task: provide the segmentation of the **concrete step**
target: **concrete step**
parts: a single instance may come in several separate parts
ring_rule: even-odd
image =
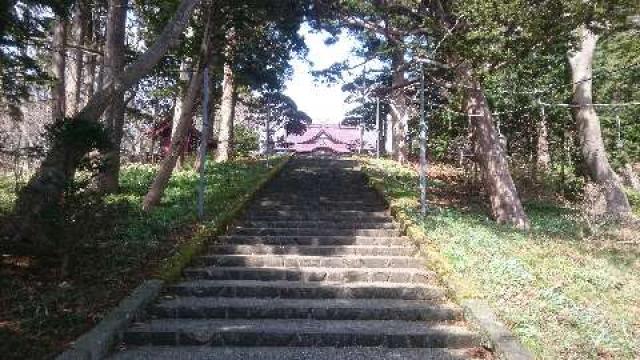
[[[316,210],[310,211],[291,211],[275,209],[264,209],[262,210],[248,210],[245,216],[252,219],[265,216],[281,218],[285,218],[290,217],[302,220],[340,219],[347,220],[381,218],[385,220],[393,219],[384,211],[362,211],[356,210],[334,211],[320,211]]]
[[[327,214],[317,215],[308,214],[274,215],[247,214],[244,219],[246,221],[267,221],[265,222],[280,221],[294,222],[298,221],[343,222],[375,223],[393,223],[392,217],[388,216],[369,216],[365,217],[347,216],[337,216],[333,214]]]
[[[229,254],[227,255],[206,255],[197,258],[194,263],[197,266],[219,266],[226,267],[240,266],[253,267],[283,267],[292,268],[315,267],[348,268],[421,268],[423,264],[423,260],[408,256],[319,256],[291,255],[256,254],[247,255]]]
[[[347,282],[386,282],[405,283],[409,282],[425,284],[433,283],[435,276],[434,272],[412,268],[335,268],[313,267],[297,268],[271,267],[254,268],[238,267],[192,267],[184,270],[185,276],[190,279],[227,280],[253,280],[268,281],[279,280],[313,282],[334,282],[338,281]]]
[[[221,297],[237,297],[311,299],[351,298],[356,299],[394,299],[440,301],[444,298],[444,290],[437,286],[430,284],[396,283],[388,282],[353,282],[349,283],[335,282],[268,281],[234,280],[197,280],[195,281],[185,281],[169,286],[167,293],[182,296]]]
[[[371,236],[386,237],[401,236],[400,230],[394,229],[351,229],[315,228],[261,228],[237,226],[231,230],[231,234],[243,235],[262,236],[296,235],[306,235],[357,236]]]
[[[273,210],[295,212],[330,212],[354,211],[377,212],[383,212],[386,210],[386,206],[382,204],[378,205],[362,205],[354,204],[350,205],[346,204],[340,205],[318,204],[300,203],[302,204],[266,204],[254,203],[247,209],[251,212],[254,211]]]
[[[348,201],[361,202],[365,201],[378,202],[384,201],[377,194],[368,189],[365,190],[361,189],[360,191],[340,192],[311,191],[296,193],[284,193],[274,192],[262,193],[259,200],[262,201],[296,201],[333,202]]]
[[[356,236],[318,236],[304,235],[282,236],[262,236],[240,235],[227,235],[218,237],[221,243],[235,245],[290,245],[313,246],[343,246],[347,245],[362,246],[380,245],[387,246],[411,246],[411,241],[406,237],[378,237]]]
[[[152,307],[151,315],[157,318],[190,318],[245,319],[303,319],[326,320],[394,320],[417,321],[457,321],[462,320],[462,308],[451,304],[434,304],[423,301],[397,300],[391,299],[276,299],[254,298],[223,298],[201,297],[178,297],[173,299],[164,300]]]
[[[328,200],[307,198],[305,199],[275,199],[271,200],[263,199],[258,200],[253,204],[260,206],[278,206],[282,205],[299,206],[311,206],[332,207],[355,206],[380,206],[384,208],[385,204],[381,199],[374,200],[370,199],[358,200]]]
[[[336,347],[359,346],[382,346],[392,348],[464,348],[477,346],[480,340],[476,334],[461,326],[438,323],[389,320],[364,321],[358,320],[263,320],[259,319],[241,320],[159,319],[132,326],[124,335],[125,343],[131,345],[177,345],[240,346],[332,346]]]
[[[395,360],[471,360],[488,359],[482,355],[487,352],[481,348],[463,348],[459,349],[433,348],[395,349],[376,347],[345,347],[341,348],[329,347],[229,347],[215,348],[204,346],[156,347],[131,347],[125,351],[114,354],[111,360],[173,360],[178,359],[201,360]]]
[[[404,246],[368,245],[369,246],[355,245],[333,246],[305,246],[287,245],[283,246],[273,245],[251,245],[222,244],[209,246],[209,253],[222,255],[226,254],[247,255],[289,255],[312,256],[378,256],[382,257],[387,256],[412,256],[415,252],[415,248]]]
[[[372,222],[350,221],[322,221],[318,220],[304,221],[277,220],[273,221],[258,221],[253,219],[249,219],[242,222],[241,226],[245,227],[266,228],[300,228],[343,229],[395,229],[399,227],[394,222]]]

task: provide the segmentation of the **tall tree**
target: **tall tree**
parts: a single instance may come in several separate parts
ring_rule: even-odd
[[[528,227],[528,219],[521,204],[519,196],[511,176],[504,148],[500,145],[499,136],[494,125],[491,110],[487,101],[483,87],[475,77],[471,69],[463,64],[457,72],[464,85],[464,109],[470,120],[473,147],[476,161],[480,168],[484,184],[489,197],[492,214],[497,222],[509,224],[523,229]]]
[[[182,111],[183,107],[184,99],[188,95],[187,91],[188,89],[189,79],[191,74],[190,61],[187,59],[182,59],[180,65],[180,74],[179,76],[177,93],[175,97],[172,122],[172,130],[171,135],[175,134],[182,115]],[[181,168],[183,164],[184,156],[184,152],[180,154],[175,167]]]
[[[213,6],[209,6],[206,10],[206,24],[203,31],[202,40],[195,73],[191,78],[185,95],[182,102],[180,118],[172,134],[170,148],[160,166],[152,184],[143,201],[143,210],[149,211],[159,204],[178,160],[183,150],[185,143],[188,139],[187,134],[193,123],[193,112],[203,87],[203,71],[210,61],[213,51],[212,46]]]
[[[85,0],[78,0],[74,5],[72,14],[71,33],[71,50],[69,51],[68,72],[69,76],[66,84],[67,92],[66,116],[70,117],[76,114],[81,103],[83,81],[84,59],[84,51],[87,26],[88,8]]]
[[[107,25],[104,63],[105,73],[105,81],[113,87],[118,87],[125,62],[125,49],[126,27],[128,0],[108,0]],[[105,127],[110,136],[111,142],[110,148],[104,155],[104,165],[101,169],[99,176],[99,189],[103,192],[114,192],[118,189],[120,168],[120,150],[124,123],[125,107],[124,94],[113,97],[110,104],[105,113]]]
[[[221,106],[221,118],[218,137],[218,145],[215,162],[224,162],[229,160],[232,154],[233,146],[233,132],[237,92],[236,85],[234,64],[235,60],[236,42],[237,41],[235,29],[231,26],[226,35],[225,60],[224,64]]]
[[[73,181],[72,177],[82,158],[96,146],[96,138],[68,137],[63,136],[60,141],[55,141],[49,149],[39,168],[20,192],[16,201],[14,212],[19,223],[13,237],[14,241],[26,245],[34,245],[43,240],[43,221],[47,221],[46,214],[51,211],[55,211],[61,200],[67,186]],[[176,44],[199,0],[183,0],[173,16],[151,47],[126,69],[114,86],[106,86],[96,92],[86,105],[72,118],[61,123],[64,134],[71,135],[75,131],[87,128],[87,124],[95,123],[115,96],[121,96],[151,70],[159,62],[170,47]],[[66,139],[75,141],[63,141]]]
[[[405,92],[406,76],[405,77],[406,68],[404,48],[400,41],[393,44],[391,65],[392,77],[390,98],[391,130],[391,150],[393,159],[402,163],[406,162],[408,157],[408,150],[407,143],[410,100]]]
[[[55,22],[53,27],[52,44],[52,70],[54,78],[54,82],[52,88],[52,115],[53,121],[60,121],[64,119],[66,106],[65,81],[66,57],[66,45],[67,23],[64,19],[59,17]]]
[[[599,118],[593,105],[592,83],[593,73],[593,60],[598,37],[593,31],[586,26],[581,26],[578,30],[576,47],[569,51],[568,57],[571,70],[573,91],[572,102],[574,107],[572,112],[578,127],[578,132],[583,159],[590,178],[602,188],[607,202],[606,213],[617,216],[630,214],[631,208],[623,188],[609,162],[602,135]]]
[[[68,8],[69,2],[64,0],[37,0],[26,2],[14,0],[0,1],[0,105],[4,107],[8,106],[12,114],[19,115],[19,103],[30,96],[34,85],[43,85],[52,77],[42,69],[43,62],[39,61],[40,51],[34,44],[34,39],[43,39],[47,38],[48,33],[55,32],[55,23],[68,20]],[[51,50],[59,49],[51,41]],[[67,44],[58,40],[59,44]],[[50,35],[51,40],[55,35]],[[61,27],[56,30],[63,30]]]

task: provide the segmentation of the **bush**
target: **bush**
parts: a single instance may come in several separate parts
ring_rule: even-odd
[[[245,126],[239,125],[234,130],[235,134],[235,138],[234,149],[236,156],[240,157],[244,157],[248,156],[259,149],[259,137],[256,131],[252,129]]]

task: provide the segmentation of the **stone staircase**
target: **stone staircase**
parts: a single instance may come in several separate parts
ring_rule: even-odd
[[[261,193],[247,211],[243,220],[184,271],[184,281],[168,287],[160,298],[149,309],[149,319],[145,322],[133,324],[125,334],[123,346],[113,359],[349,359],[472,359],[490,357],[480,346],[479,336],[465,325],[461,308],[447,301],[432,272],[426,269],[422,260],[414,256],[415,250],[386,213],[384,204],[374,191],[368,187],[364,175],[354,169],[355,163],[347,160],[315,159],[294,159]]]

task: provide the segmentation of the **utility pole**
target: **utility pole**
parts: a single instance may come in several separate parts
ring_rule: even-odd
[[[380,122],[380,99],[378,96],[376,99],[376,158],[380,158],[380,127],[381,129]]]
[[[201,221],[204,217],[204,203],[205,181],[205,172],[206,154],[208,145],[209,123],[209,70],[208,65],[204,68],[203,93],[203,121],[201,139],[199,150],[199,156],[202,160],[199,164],[198,173],[199,171],[200,179],[198,189],[197,210],[198,216]]]
[[[365,87],[366,72],[366,68],[363,68],[362,79],[361,98],[363,110],[363,114],[360,118],[360,135],[359,154],[362,154],[364,146],[364,123],[366,110]]]
[[[427,128],[427,124],[425,116],[425,96],[424,69],[424,65],[420,62],[420,171],[421,213],[423,217],[426,216],[428,204],[427,203]]]
[[[266,155],[266,164],[267,168],[270,168],[269,158],[270,150],[270,130],[271,111],[271,107],[267,102],[267,115],[265,127],[266,135],[265,153]]]

